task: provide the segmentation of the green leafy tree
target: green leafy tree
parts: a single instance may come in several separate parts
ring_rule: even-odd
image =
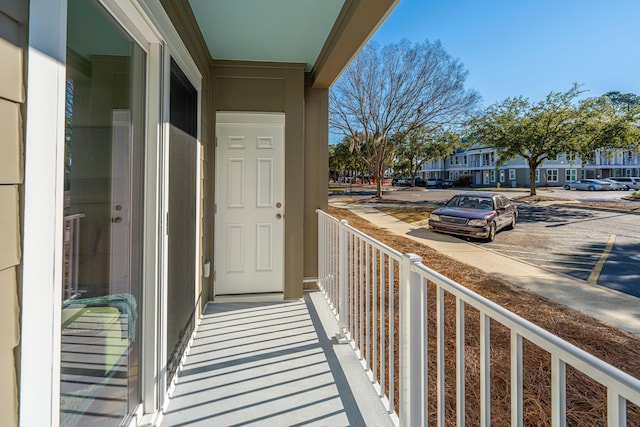
[[[329,96],[330,122],[332,130],[350,138],[352,148],[363,161],[377,182],[376,197],[381,198],[381,180],[397,153],[397,143],[402,140],[412,131],[425,126],[442,126],[462,123],[475,108],[479,100],[477,92],[465,90],[464,83],[468,74],[460,61],[448,55],[439,42],[412,43],[404,40],[397,44],[391,44],[381,48],[375,43],[368,44],[350,64],[332,88]]]
[[[362,163],[358,157],[350,147],[351,144],[349,140],[345,138],[340,143],[329,146],[329,165],[330,171],[336,179],[347,176],[347,170],[351,173],[363,169]]]
[[[502,165],[507,161],[519,156],[525,159],[529,167],[530,195],[536,195],[535,171],[546,159],[553,158],[562,153],[581,156],[583,162],[592,160],[597,149],[620,148],[630,147],[638,141],[638,109],[631,100],[635,98],[625,96],[623,102],[619,96],[613,101],[607,95],[576,102],[577,97],[584,92],[575,83],[572,88],[565,92],[552,92],[543,100],[535,104],[522,97],[510,98],[487,108],[483,114],[473,120],[471,124],[472,140],[496,149],[498,157],[497,164]]]
[[[627,150],[638,149],[638,142],[640,138],[640,131],[638,127],[638,121],[640,117],[640,97],[632,94],[621,94],[617,92],[608,92],[601,97],[589,98],[580,103],[581,120],[579,130],[579,141],[576,151],[583,163],[594,161],[595,153],[599,150],[605,153],[620,150]]]
[[[399,156],[412,179],[411,186],[415,188],[415,177],[421,169],[422,165],[432,160],[441,159],[451,155],[461,138],[455,133],[441,128],[429,129],[424,127],[410,132],[400,144]]]
[[[623,94],[618,91],[611,91],[606,93],[598,99],[605,100],[611,104],[614,108],[619,110],[626,111],[634,109],[640,107],[640,96],[630,93]]]
[[[577,152],[578,131],[581,125],[581,116],[579,108],[573,102],[582,92],[576,83],[572,88],[565,92],[552,92],[543,100],[537,103],[531,103],[528,99],[521,97],[508,98],[487,108],[483,114],[475,118],[471,125],[472,133],[471,141],[476,141],[497,150],[497,166],[503,165],[509,160],[519,156],[525,159],[529,168],[530,194],[536,195],[535,171],[545,159],[554,158],[561,153],[573,153]]]

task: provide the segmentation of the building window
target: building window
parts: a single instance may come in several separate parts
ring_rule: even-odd
[[[548,170],[547,171],[547,181],[550,182],[558,182],[558,170],[556,169],[550,169]]]
[[[576,181],[577,179],[577,170],[575,169],[567,169],[565,172],[565,181]]]
[[[504,170],[500,170],[499,173],[499,181],[502,183],[506,182],[505,181],[505,172]]]
[[[515,180],[516,178],[516,170],[514,169],[509,169],[509,180]]]
[[[493,170],[491,172],[491,182],[496,182],[496,172],[497,171]]]
[[[626,169],[625,174],[626,177],[631,177],[632,175],[632,170],[630,169]]]
[[[536,169],[535,172],[535,183],[540,182],[540,169]]]

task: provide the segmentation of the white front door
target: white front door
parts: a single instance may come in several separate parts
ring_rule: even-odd
[[[217,112],[216,133],[217,138],[216,159],[215,262],[215,295],[224,295],[283,292],[284,240],[284,114],[272,113],[237,113]]]

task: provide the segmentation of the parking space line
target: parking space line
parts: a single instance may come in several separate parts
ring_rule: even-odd
[[[591,272],[590,277],[586,280],[590,283],[597,283],[599,277],[605,264],[607,259],[613,248],[617,236],[613,233],[610,237],[606,247],[602,253],[598,261]]]
[[[558,269],[570,271],[583,271],[587,272],[592,271],[591,269],[587,269],[574,267],[568,267],[564,265],[554,265],[540,264],[540,267],[552,269]]]
[[[562,260],[554,261],[548,258],[525,257],[523,256],[521,257],[515,256],[515,258],[523,260],[540,261],[550,261],[558,265],[572,264],[573,265],[587,265],[591,266],[595,264],[592,260],[591,262],[585,261],[576,261]],[[590,269],[586,271],[591,271],[591,269]]]
[[[492,248],[494,250],[503,253],[513,253],[532,254],[541,255],[548,254],[549,257],[556,259],[560,256],[566,256],[565,254],[549,253],[533,250],[530,251],[518,249],[498,248]],[[576,252],[572,252],[572,256],[581,256],[587,258],[593,258],[597,257],[601,254],[601,250],[597,251],[591,252],[590,251]]]

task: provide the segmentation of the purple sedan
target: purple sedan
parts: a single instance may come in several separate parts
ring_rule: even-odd
[[[445,206],[434,211],[429,218],[429,226],[433,231],[462,236],[486,239],[488,241],[493,241],[497,232],[503,228],[515,228],[518,214],[517,207],[502,194],[479,192],[463,192],[456,195],[447,202]]]

